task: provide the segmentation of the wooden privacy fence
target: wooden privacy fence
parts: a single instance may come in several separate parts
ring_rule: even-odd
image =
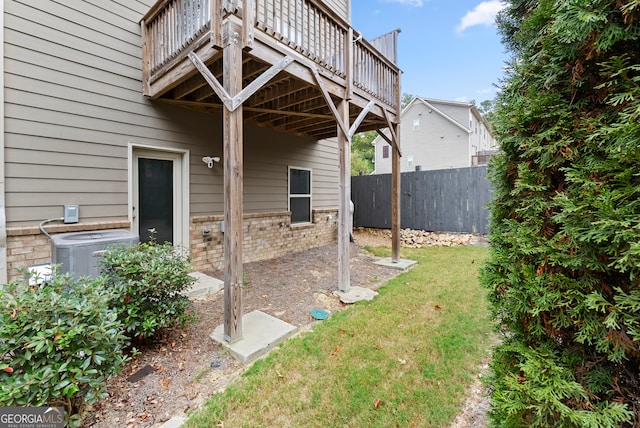
[[[486,166],[440,170],[410,172],[401,174],[401,227],[422,230],[444,232],[477,233],[488,234],[489,213],[486,207],[491,198],[491,185],[488,179]],[[352,176],[352,200],[355,206],[354,215],[354,227],[391,228],[391,174],[360,176]]]

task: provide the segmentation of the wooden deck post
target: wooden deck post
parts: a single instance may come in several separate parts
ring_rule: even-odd
[[[391,217],[392,225],[392,262],[398,262],[400,259],[400,233],[401,225],[400,208],[401,186],[400,160],[401,154],[399,149],[400,145],[400,133],[399,124],[393,126],[395,130],[394,134],[395,140],[396,150],[392,150],[392,181],[391,186],[392,196],[392,213]]]
[[[224,339],[228,342],[232,343],[242,338],[242,289],[243,263],[242,251],[243,237],[243,108],[241,105],[232,111],[226,105],[223,109],[223,134],[224,190]],[[242,49],[240,37],[241,29],[232,23],[227,22],[223,31],[223,56],[224,68],[223,87],[232,98],[242,90]]]
[[[339,152],[339,200],[338,223],[338,289],[342,292],[347,292],[350,288],[350,271],[349,267],[350,257],[350,229],[351,223],[350,200],[351,196],[350,165],[350,139],[338,123],[337,129]],[[338,106],[338,110],[341,121],[346,124],[348,129],[349,117],[349,101],[343,99]]]

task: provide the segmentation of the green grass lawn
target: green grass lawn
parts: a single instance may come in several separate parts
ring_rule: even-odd
[[[246,373],[223,392],[212,397],[203,408],[190,417],[187,427],[380,427],[440,427],[452,423],[463,402],[466,388],[475,380],[482,358],[488,354],[492,328],[484,291],[477,282],[478,269],[488,253],[487,248],[467,246],[463,247],[433,247],[411,250],[403,248],[402,257],[415,260],[419,263],[378,290],[380,294],[374,301],[359,303],[335,314],[315,327],[313,331],[289,340],[266,358],[255,362]],[[389,249],[374,249],[377,255],[389,255]]]

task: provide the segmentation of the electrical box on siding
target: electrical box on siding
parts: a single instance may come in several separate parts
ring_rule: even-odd
[[[79,206],[77,205],[64,205],[64,213],[63,215],[65,224],[74,223],[78,223],[79,221]]]

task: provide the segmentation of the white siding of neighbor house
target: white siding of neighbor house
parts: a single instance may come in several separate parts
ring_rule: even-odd
[[[401,172],[414,171],[416,166],[420,166],[422,170],[426,170],[465,167],[470,165],[468,142],[468,134],[462,129],[444,118],[422,103],[417,103],[402,116],[400,127],[402,156],[401,161]],[[382,146],[387,143],[378,137],[376,141],[376,174],[391,173],[391,151],[388,159],[382,159]],[[415,119],[419,120],[420,130],[415,132],[413,126]],[[408,164],[411,157],[413,157],[413,165]]]
[[[439,110],[453,119],[463,126],[469,128],[469,121],[470,117],[469,110],[469,104],[465,103],[452,102],[435,100],[429,100],[429,103]]]
[[[402,154],[401,163],[401,172],[415,171],[417,166],[424,170],[456,168],[471,166],[472,157],[482,150],[491,150],[496,148],[495,140],[492,136],[484,121],[470,104],[464,103],[425,99],[415,99],[406,107],[401,116],[400,133],[401,150]],[[383,158],[383,147],[387,144],[380,136],[374,140],[375,148],[375,174],[391,173],[391,148],[389,148],[389,158]],[[414,126],[416,119],[419,123],[419,130],[415,130]]]
[[[202,161],[202,156],[222,156],[222,134],[220,118],[148,100],[142,96],[140,19],[155,2],[148,0],[70,0],[60,1],[4,0],[4,152],[6,212],[6,226],[11,227],[36,225],[43,219],[61,217],[63,204],[80,204],[80,222],[119,221],[128,219],[128,147],[130,143],[166,149],[188,150],[190,155],[190,215],[220,214],[222,210],[222,162],[210,170]],[[287,165],[313,168],[313,208],[337,208],[338,155],[336,145],[327,141],[317,142],[246,124],[245,128],[244,169],[245,212],[287,211]]]

